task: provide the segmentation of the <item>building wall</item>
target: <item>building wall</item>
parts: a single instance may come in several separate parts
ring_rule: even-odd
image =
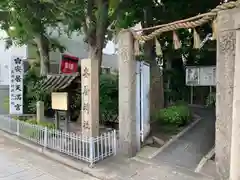
[[[63,45],[66,49],[66,51],[64,53],[74,56],[78,57],[79,59],[83,59],[88,57],[88,52],[87,47],[83,40],[83,36],[78,34],[79,33],[73,33],[71,37],[70,38],[66,35],[64,35],[58,36],[58,32],[53,31],[51,34],[53,38],[57,38],[61,45]],[[103,55],[102,66],[108,68],[112,68],[110,69],[114,70],[118,69],[117,56],[116,54],[111,55],[107,54],[104,53]],[[52,64],[59,64],[61,58],[61,54],[59,51],[55,51],[50,53],[50,59]],[[31,58],[35,58],[36,56],[36,50],[34,47],[30,46],[28,46],[28,57]],[[107,50],[103,51],[106,52],[106,51]]]

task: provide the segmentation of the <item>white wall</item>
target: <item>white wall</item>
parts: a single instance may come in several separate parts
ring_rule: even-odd
[[[73,33],[70,38],[65,35],[58,36],[58,32],[57,31],[53,31],[51,35],[59,40],[62,45],[66,48],[66,52],[64,53],[78,57],[81,59],[89,57],[88,56],[88,54],[87,47],[83,40],[83,36],[78,33]],[[112,53],[114,53],[114,44],[111,42],[109,42],[108,46],[103,51],[103,59],[102,66],[107,67],[109,67],[113,69],[118,69],[117,56],[117,55]],[[50,59],[51,59],[53,63],[59,63],[60,57],[60,53],[58,52],[53,52],[51,53],[50,54]]]

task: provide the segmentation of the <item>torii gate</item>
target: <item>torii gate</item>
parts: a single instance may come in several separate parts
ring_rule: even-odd
[[[164,25],[160,25],[152,28],[153,32],[146,36],[137,35],[129,30],[124,30],[120,32],[119,37],[119,118],[120,144],[123,152],[129,156],[134,156],[136,152],[136,109],[135,100],[136,96],[135,85],[136,78],[135,71],[136,63],[134,53],[134,48],[136,48],[136,41],[147,41],[155,38],[163,32],[172,31],[183,28],[194,28],[210,21],[216,18],[217,36],[217,56],[216,93],[216,126],[215,155],[217,170],[222,180],[226,180],[230,178],[232,180],[240,180],[240,174],[240,97],[240,27],[240,0],[233,2],[229,2],[218,6],[208,13],[196,16],[188,19],[175,22]],[[176,46],[180,46],[175,42]]]

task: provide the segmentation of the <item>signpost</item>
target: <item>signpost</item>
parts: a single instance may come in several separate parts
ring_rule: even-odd
[[[216,67],[214,66],[189,66],[187,67],[186,68],[186,85],[191,87],[191,105],[193,102],[193,86],[209,86],[210,90],[210,94],[212,91],[212,86],[216,86]]]
[[[23,61],[21,57],[11,57],[10,70],[10,78],[9,97],[9,106],[10,114],[18,115],[23,114],[23,72]]]
[[[67,133],[68,129],[68,122],[70,118],[69,115],[69,104],[68,93],[66,92],[53,92],[51,93],[52,109],[56,110],[55,123],[58,130],[60,125],[59,120],[60,122],[59,115],[59,111],[64,111],[66,112],[65,125],[65,129],[64,129]]]
[[[190,66],[186,68],[186,85],[191,86],[215,86],[216,84],[216,68],[215,66],[197,67],[190,67]]]
[[[81,61],[81,79],[82,99],[81,109],[82,115],[82,131],[84,135],[91,137],[95,137],[99,135],[99,82],[98,84],[99,76],[99,70],[98,61],[89,59],[84,59],[82,60]]]

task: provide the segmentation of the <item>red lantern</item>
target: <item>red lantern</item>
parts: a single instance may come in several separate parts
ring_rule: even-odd
[[[62,55],[61,66],[60,70],[61,72],[59,73],[68,74],[74,73],[78,72],[78,64],[79,58],[74,56],[70,56],[65,54]]]

